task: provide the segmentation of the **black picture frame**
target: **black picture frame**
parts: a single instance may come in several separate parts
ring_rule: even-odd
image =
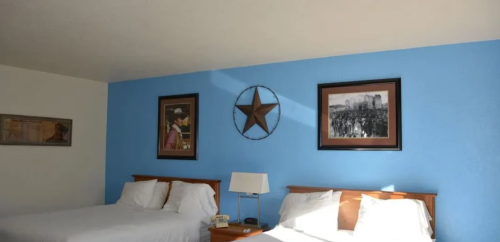
[[[157,152],[157,159],[191,160],[198,160],[198,133],[199,111],[199,94],[197,93],[188,94],[163,96],[158,97],[158,119]],[[172,127],[170,123],[174,124],[176,120],[170,120],[169,115],[175,117],[176,109],[181,109],[183,113],[189,117],[189,127],[187,129],[181,125],[182,143],[183,148],[180,149],[171,147],[165,143],[169,133],[167,126]],[[186,107],[190,107],[187,112]],[[185,138],[189,135],[189,139]]]
[[[343,150],[366,151],[402,151],[402,122],[401,99],[401,78],[390,78],[388,79],[381,79],[358,81],[318,84],[318,150]],[[363,112],[360,108],[361,104],[352,109],[348,104],[347,98],[344,107],[341,105],[330,105],[329,99],[331,95],[341,94],[352,95],[365,92],[364,96],[368,96],[367,92],[377,92],[378,90],[383,91],[387,91],[387,114],[386,129],[387,137],[360,137],[356,137],[352,138],[347,135],[343,135],[341,130],[339,137],[331,137],[330,133],[333,128],[333,119],[329,116],[337,112],[332,110],[337,108],[342,112],[347,112],[361,110],[359,113]],[[376,109],[373,96],[363,101],[370,100],[373,102],[372,109]],[[381,95],[374,95],[378,100]],[[362,108],[370,109],[364,104]],[[334,136],[338,135],[335,130]],[[324,96],[328,93],[328,97]],[[365,114],[358,114],[362,116]],[[346,120],[345,117],[342,121]]]

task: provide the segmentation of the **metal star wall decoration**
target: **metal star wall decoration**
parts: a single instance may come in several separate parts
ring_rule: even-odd
[[[259,92],[256,86],[255,90],[252,103],[251,105],[236,105],[236,107],[244,113],[247,117],[245,125],[243,130],[243,134],[250,129],[253,125],[258,124],[268,135],[269,132],[265,116],[275,107],[279,104],[275,103],[267,104],[262,104],[260,98]]]

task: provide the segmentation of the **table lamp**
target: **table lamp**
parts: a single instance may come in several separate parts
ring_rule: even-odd
[[[260,195],[269,192],[269,188],[268,177],[267,173],[251,173],[233,172],[231,178],[229,192],[238,192],[238,210],[237,223],[240,223],[240,199],[245,198],[258,199],[258,210],[257,227],[261,227],[260,218]],[[241,193],[245,193],[247,195],[242,196]]]

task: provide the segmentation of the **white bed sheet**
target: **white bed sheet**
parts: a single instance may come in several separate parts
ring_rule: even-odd
[[[349,242],[353,241],[352,231],[342,230],[338,231],[337,235],[334,240],[326,240],[314,237],[291,229],[280,227],[276,227],[276,228],[264,233],[260,235],[254,236],[238,241],[239,242],[293,242],[328,242],[332,241],[337,242]]]
[[[175,212],[137,210],[117,205],[105,205],[86,208],[39,214],[27,215],[9,218],[0,219],[0,242],[7,242],[200,242],[200,233],[204,227],[200,221]]]
[[[296,231],[292,229],[284,228],[279,226],[274,229],[264,233],[260,235],[254,236],[237,241],[240,242],[421,242],[410,239],[409,240],[393,241],[373,241],[357,240],[353,235],[353,231],[347,230],[339,230],[334,237],[328,240],[318,238]]]
[[[202,242],[210,242],[211,238],[211,235],[209,230],[208,230],[211,226],[212,228],[212,224],[203,224],[200,229],[200,237],[199,241]]]

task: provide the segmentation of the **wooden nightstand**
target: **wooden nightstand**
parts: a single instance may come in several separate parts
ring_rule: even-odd
[[[229,225],[229,227],[225,228],[208,228],[211,233],[211,242],[228,242],[238,240],[249,237],[261,234],[262,233],[268,229],[263,229],[244,227],[244,225]],[[247,233],[242,232],[245,229],[250,229],[251,231]]]

